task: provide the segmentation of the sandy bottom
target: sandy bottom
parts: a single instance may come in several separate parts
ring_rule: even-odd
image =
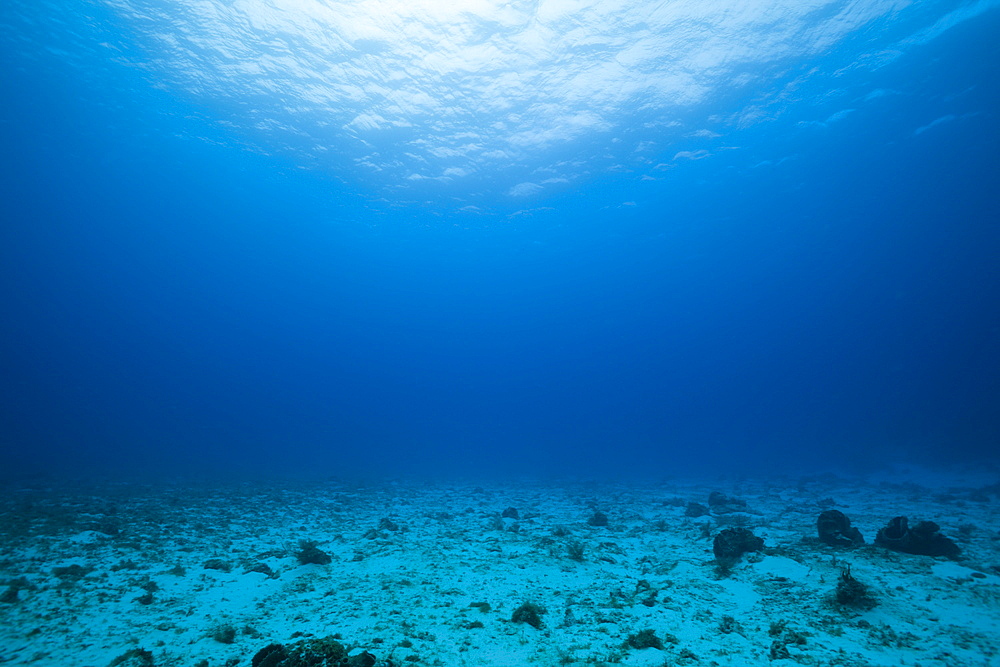
[[[926,481],[826,476],[764,480],[670,480],[660,483],[346,483],[342,482],[225,484],[5,483],[0,490],[0,664],[104,667],[132,649],[151,651],[154,665],[250,665],[253,655],[270,643],[292,644],[302,638],[335,636],[356,655],[366,649],[383,665],[665,665],[1000,665],[1000,484],[953,486]],[[878,529],[897,514],[934,521],[964,550],[961,560],[897,553],[871,544]],[[718,571],[712,549],[714,535],[730,526],[746,527],[765,540],[762,551],[744,555],[728,574]],[[828,547],[817,540],[816,517],[828,508],[840,509],[861,530],[868,544],[855,548]],[[848,563],[854,578],[869,588],[876,606],[839,604],[834,591]],[[746,507],[716,506],[709,515],[689,517],[691,501],[706,506],[713,490],[746,503]],[[511,619],[525,601],[544,609],[539,628]],[[300,564],[304,540],[331,558],[328,564]],[[589,525],[598,510],[607,516],[607,526]],[[639,647],[653,635],[663,647]],[[500,516],[512,507],[518,518]]]

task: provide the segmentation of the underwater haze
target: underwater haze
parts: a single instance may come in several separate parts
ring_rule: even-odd
[[[1000,1],[485,0],[5,0],[0,8],[0,165],[0,465],[4,477],[31,475],[632,475],[664,477],[684,472],[870,469],[901,463],[990,466],[1000,459],[1000,93]]]

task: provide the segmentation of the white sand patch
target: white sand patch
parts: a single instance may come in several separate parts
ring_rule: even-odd
[[[777,556],[765,556],[761,561],[755,564],[754,570],[757,575],[774,579],[782,578],[790,581],[802,583],[806,582],[811,571],[809,567],[789,558]]]
[[[68,538],[69,543],[80,546],[85,545],[99,543],[108,539],[108,535],[91,530],[87,530],[76,534]]]

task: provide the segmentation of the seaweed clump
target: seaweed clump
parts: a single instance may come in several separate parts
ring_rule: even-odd
[[[629,635],[625,643],[629,647],[633,649],[640,649],[653,648],[662,650],[664,647],[663,641],[656,635],[654,629],[648,628],[634,634]]]
[[[301,565],[314,564],[325,565],[332,562],[332,557],[328,554],[318,548],[318,542],[310,540],[300,540],[299,545],[300,548],[297,554],[297,558]]]
[[[848,564],[842,571],[836,588],[835,595],[836,602],[842,606],[865,610],[870,610],[876,606],[877,602],[867,586],[853,577],[850,566]]]
[[[546,611],[544,607],[530,602],[525,602],[513,612],[511,619],[513,623],[525,623],[537,629],[541,628],[543,624],[541,617]]]

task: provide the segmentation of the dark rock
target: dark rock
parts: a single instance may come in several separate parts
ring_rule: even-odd
[[[56,567],[52,570],[54,575],[62,579],[79,579],[87,575],[92,569],[92,568],[82,566],[78,564],[72,564],[68,566]]]
[[[268,564],[261,562],[255,562],[246,571],[246,573],[260,573],[265,575],[269,578],[274,578],[276,575],[272,568]]]
[[[587,523],[592,526],[599,527],[608,525],[608,519],[607,515],[600,511],[596,511],[588,520]]]
[[[724,634],[731,634],[735,632],[742,634],[743,630],[742,626],[732,615],[724,615],[719,625],[719,631]]]
[[[231,571],[231,565],[229,562],[222,559],[210,559],[202,565],[206,569],[221,571],[227,573]]]
[[[727,496],[719,491],[714,491],[710,493],[708,501],[710,506],[724,505],[727,501]]]
[[[251,667],[332,667],[342,665],[353,667],[370,667],[375,664],[374,656],[366,652],[348,658],[346,648],[331,637],[302,640],[289,645],[271,644],[257,652],[251,660]]]
[[[741,499],[728,496],[717,491],[714,491],[710,494],[708,502],[712,512],[719,514],[723,514],[747,510],[747,503]]]
[[[374,655],[364,650],[362,653],[349,657],[347,663],[348,667],[373,667],[376,663],[376,659]]]
[[[18,592],[21,590],[35,591],[36,587],[29,582],[24,576],[11,580],[7,581],[8,587],[0,597],[0,603],[11,604],[19,602]]]
[[[212,638],[219,643],[227,644],[231,644],[235,641],[237,634],[236,628],[230,625],[225,625],[218,628],[216,628],[212,634]]]
[[[284,662],[288,655],[283,645],[275,643],[267,646],[263,648],[254,655],[251,662],[251,667],[278,667]]]
[[[956,559],[960,557],[961,551],[957,544],[939,532],[940,528],[937,524],[931,521],[919,521],[911,528],[905,515],[893,518],[884,528],[879,530],[875,540],[876,544],[892,550],[916,555],[941,556]]]
[[[771,660],[790,660],[792,657],[785,643],[777,639],[771,643],[769,654]]]
[[[501,514],[501,518],[510,518],[516,520],[520,518],[519,513],[517,509],[513,507],[507,507]]]
[[[754,535],[752,531],[745,528],[728,528],[723,530],[714,538],[713,547],[713,552],[716,558],[722,560],[733,560],[738,559],[745,553],[759,551],[763,546],[763,539]]]
[[[121,531],[121,521],[116,517],[103,517],[92,525],[92,530],[102,533],[109,536],[117,536]]]
[[[388,518],[382,518],[379,523],[378,528],[380,530],[384,530],[392,532],[396,532],[400,530],[400,526],[395,522]]]
[[[833,546],[855,546],[864,544],[864,539],[859,530],[851,525],[850,519],[842,512],[832,509],[822,512],[819,516],[817,522],[818,535],[821,542]]]
[[[686,507],[685,514],[686,517],[696,518],[710,514],[708,508],[696,502],[689,502]]]
[[[154,663],[153,654],[149,651],[140,648],[136,648],[128,651],[116,657],[109,663],[109,667],[154,667]]]

